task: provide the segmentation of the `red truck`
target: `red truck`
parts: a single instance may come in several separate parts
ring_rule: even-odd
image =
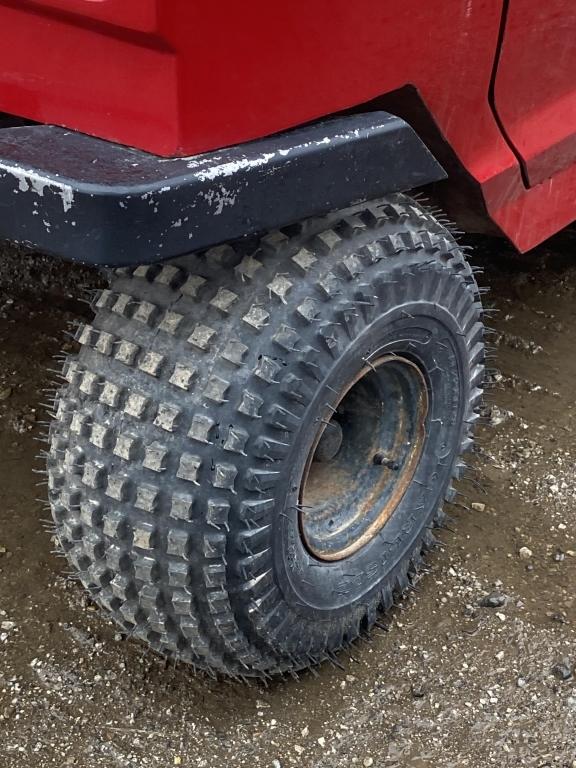
[[[565,0],[407,0],[403,2],[320,0],[287,4],[151,0],[0,0],[0,236],[63,258],[108,268],[110,285],[93,298],[94,320],[78,329],[79,352],[67,359],[50,434],[49,496],[62,548],[91,595],[128,632],[163,653],[212,672],[241,677],[291,674],[329,659],[359,636],[410,586],[442,520],[442,502],[453,497],[452,479],[462,474],[482,399],[484,374],[483,311],[472,268],[441,209],[464,231],[500,233],[525,252],[576,219],[576,7]]]

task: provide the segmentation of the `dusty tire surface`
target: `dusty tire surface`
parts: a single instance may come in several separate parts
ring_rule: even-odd
[[[65,363],[66,384],[60,392],[48,459],[50,501],[61,544],[84,585],[124,630],[149,643],[156,650],[209,670],[235,676],[262,676],[299,670],[331,658],[370,626],[411,583],[433,538],[430,530],[441,521],[441,508],[462,465],[458,457],[472,446],[472,431],[481,399],[484,368],[482,309],[472,270],[451,234],[423,207],[404,195],[381,201],[164,264],[116,272],[109,288],[94,298],[95,320],[78,329],[79,354]],[[299,495],[302,474],[319,425],[337,404],[337,394],[356,373],[381,355],[409,357],[422,371],[428,390],[426,440],[413,478],[387,523],[359,551],[332,563],[310,553],[302,537]]]

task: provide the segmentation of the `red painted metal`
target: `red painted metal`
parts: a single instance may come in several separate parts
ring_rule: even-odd
[[[40,7],[45,10],[60,10],[79,16],[109,23],[129,29],[152,33],[156,32],[158,23],[157,4],[156,0],[34,0],[28,5]]]
[[[55,123],[166,156],[198,153],[267,135],[368,101],[407,84],[415,85],[439,128],[465,168],[481,188],[489,215],[521,250],[530,248],[576,218],[576,159],[571,149],[576,133],[572,102],[564,100],[576,81],[576,8],[571,0],[509,0],[509,14],[495,90],[498,115],[494,114],[489,97],[504,10],[504,0],[356,0],[309,0],[280,4],[257,0],[248,3],[177,0],[0,0],[0,110],[43,122]],[[517,155],[525,156],[531,188],[525,188]],[[535,93],[528,82],[535,74],[530,59],[542,63]],[[553,55],[555,63],[551,77],[546,76]],[[530,45],[524,42],[529,29]]]
[[[544,3],[536,3],[531,0],[512,0],[508,12],[495,89],[496,107],[506,132],[523,160],[530,186],[534,186],[576,162],[576,7],[565,0],[548,0]]]

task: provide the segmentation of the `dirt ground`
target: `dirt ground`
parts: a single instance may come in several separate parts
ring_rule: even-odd
[[[576,662],[576,447],[574,443],[576,374],[576,233],[567,231],[521,260],[501,240],[479,240],[472,260],[486,268],[483,283],[493,288],[486,298],[494,328],[490,396],[474,462],[477,472],[459,486],[462,494],[450,510],[453,520],[416,591],[387,619],[388,631],[379,630],[341,659],[344,669],[326,666],[295,681],[247,686],[195,676],[187,666],[171,666],[125,637],[93,608],[54,549],[37,454],[44,416],[43,394],[68,321],[86,310],[74,297],[99,281],[97,274],[15,251],[0,254],[0,767],[184,766],[198,768],[220,766],[436,768],[576,766],[576,690],[572,667]]]

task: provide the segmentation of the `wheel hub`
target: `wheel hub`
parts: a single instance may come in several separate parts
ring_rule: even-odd
[[[341,393],[332,417],[321,422],[307,460],[300,488],[300,529],[302,538],[309,551],[320,560],[337,561],[350,556],[374,538],[390,518],[413,478],[421,455],[426,433],[425,425],[428,409],[427,387],[423,374],[414,362],[395,355],[385,355],[364,367]]]

